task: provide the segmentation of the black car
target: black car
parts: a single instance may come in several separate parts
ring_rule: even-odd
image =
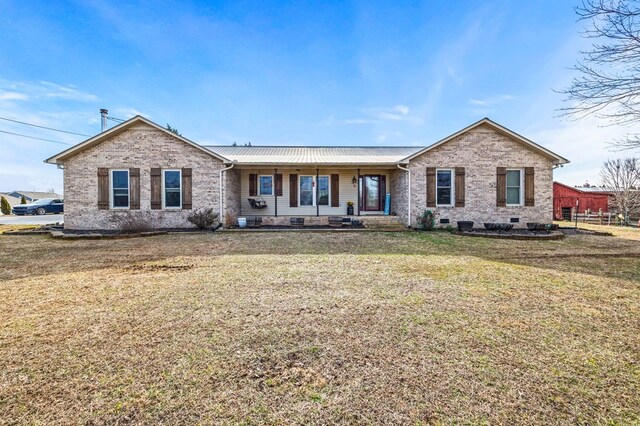
[[[61,199],[45,198],[34,201],[30,204],[25,204],[17,205],[12,208],[12,213],[16,215],[25,215],[29,214],[34,215],[43,215],[49,213],[57,214],[59,213],[63,213],[64,207],[64,201]]]

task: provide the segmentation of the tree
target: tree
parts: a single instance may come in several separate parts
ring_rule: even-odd
[[[10,215],[11,213],[11,206],[8,201],[4,196],[0,196],[0,211],[5,215]]]
[[[628,222],[630,213],[637,213],[640,209],[640,159],[636,158],[625,158],[623,159],[607,160],[604,164],[601,173],[601,181],[606,190],[611,193],[610,204],[613,209],[624,216],[624,223]]]
[[[27,201],[24,195],[22,195],[21,198],[20,204],[27,204]]]
[[[180,134],[177,128],[175,128],[171,127],[169,123],[167,123],[166,128],[166,129],[175,134],[179,136],[182,136],[181,133]]]
[[[581,51],[582,58],[574,68],[580,75],[574,78],[568,88],[559,92],[566,95],[566,101],[571,102],[572,106],[561,109],[564,115],[579,118],[592,115],[605,119],[612,124],[640,124],[640,0],[583,0],[581,5],[575,8],[580,20],[588,23],[582,35],[594,41],[590,50]],[[609,142],[619,149],[640,148],[640,136],[630,135],[623,139]]]

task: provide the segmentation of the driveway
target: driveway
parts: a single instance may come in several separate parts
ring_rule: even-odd
[[[49,214],[40,216],[36,215],[22,215],[24,216],[9,215],[5,216],[5,215],[0,216],[0,225],[42,225],[56,223],[63,223],[63,214]]]

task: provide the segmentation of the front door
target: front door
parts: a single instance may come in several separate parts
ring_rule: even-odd
[[[381,175],[364,175],[363,180],[364,185],[363,186],[363,211],[380,211],[381,199]]]

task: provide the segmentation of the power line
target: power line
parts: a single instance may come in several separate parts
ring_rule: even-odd
[[[38,140],[54,143],[59,144],[67,145],[71,145],[71,144],[59,141],[35,137],[16,133],[11,132],[2,130],[0,130],[0,133],[4,133],[16,136]]]
[[[63,130],[57,129],[39,125],[34,124],[11,119],[4,117],[0,117],[0,119],[8,121],[25,125],[44,129],[59,132],[76,135],[81,136],[90,137],[91,135],[84,134]]]

